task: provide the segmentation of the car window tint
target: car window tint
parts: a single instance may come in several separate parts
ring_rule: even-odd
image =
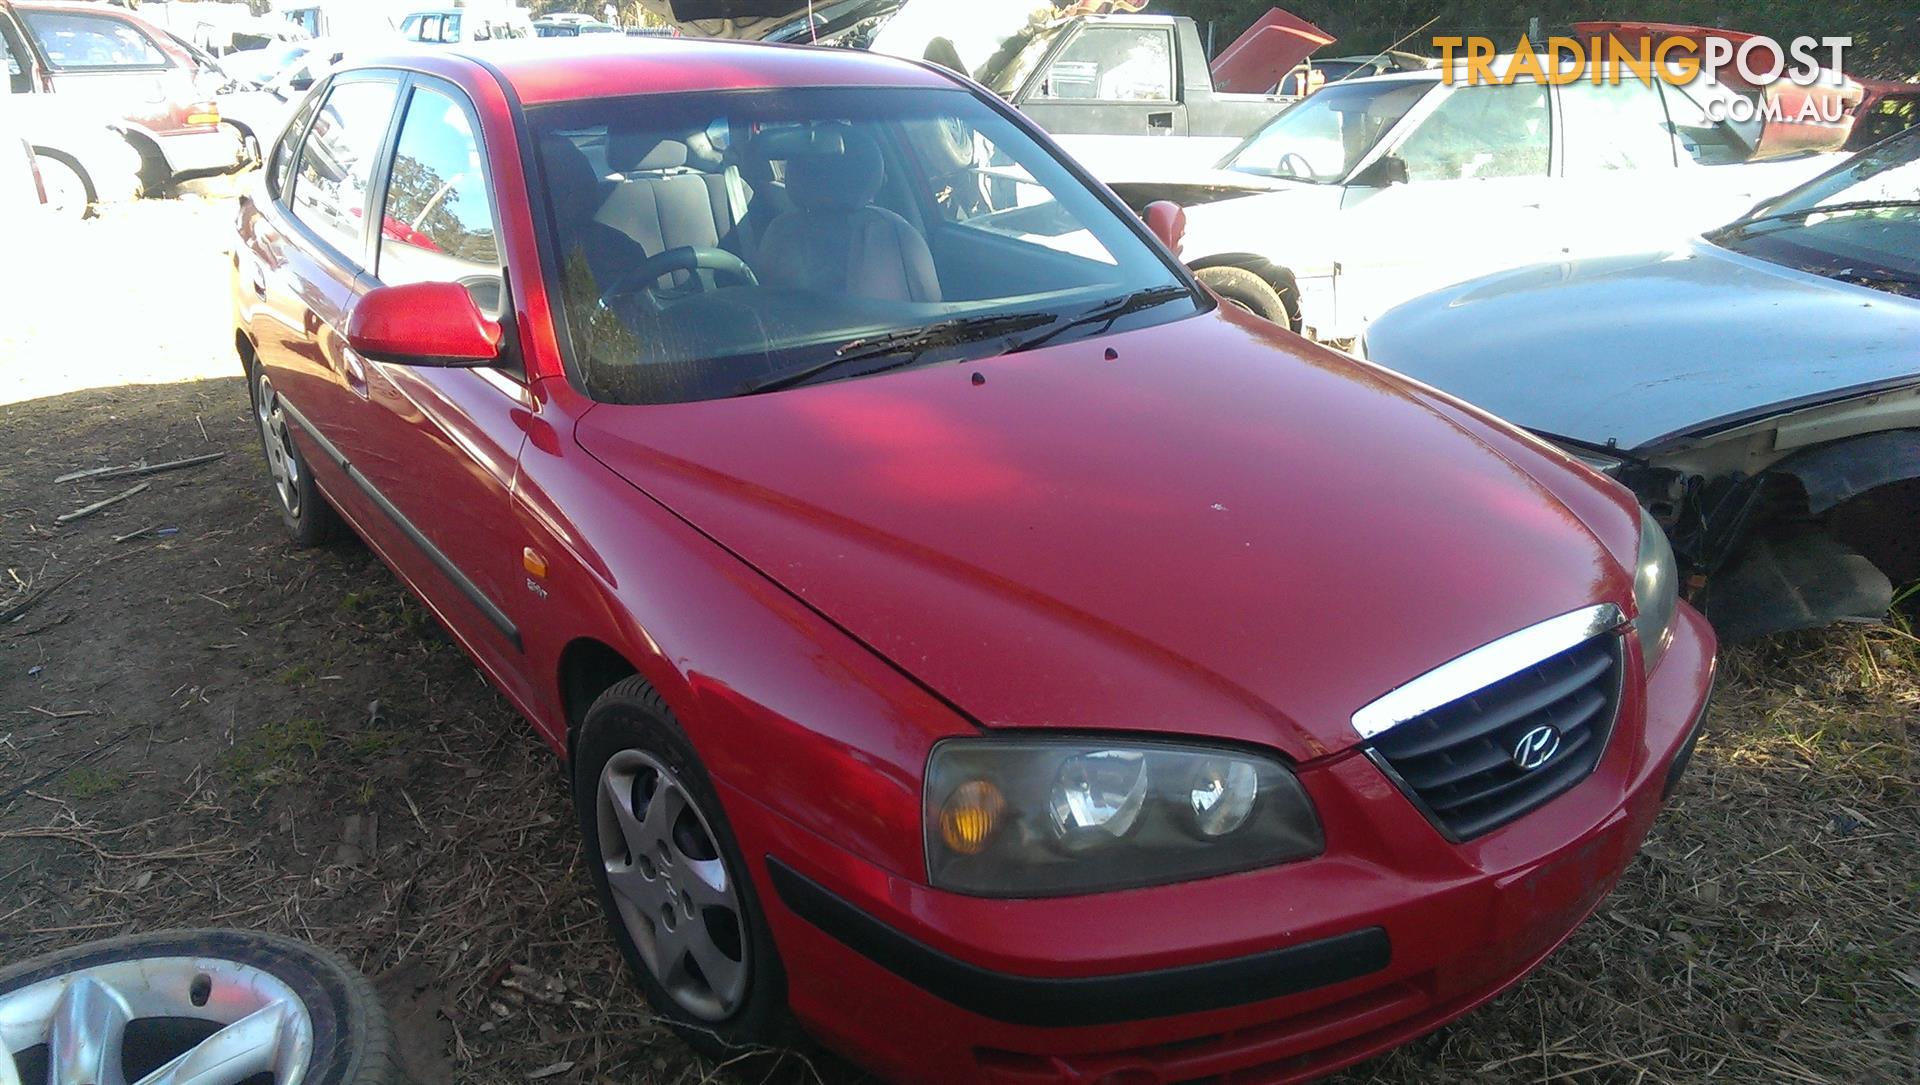
[[[110,17],[54,11],[22,11],[21,14],[52,66],[59,68],[159,67],[169,65],[168,58],[146,34],[128,22]]]
[[[454,281],[466,286],[482,309],[498,315],[502,282],[493,213],[479,144],[466,111],[448,95],[423,87],[415,91],[402,124],[387,189],[376,274],[386,284]]]
[[[1595,84],[1582,79],[1562,87],[1563,144],[1566,155],[1566,169],[1569,174],[1670,167],[1675,164],[1674,143],[1658,87],[1635,78],[1624,78],[1617,84]]]
[[[1052,65],[1041,87],[1041,97],[1059,99],[1090,99],[1116,101],[1172,101],[1172,36],[1163,30],[1119,27],[1090,27],[1077,35]]]
[[[1409,181],[1427,181],[1545,176],[1549,167],[1550,123],[1546,86],[1534,82],[1517,82],[1509,85],[1489,84],[1461,87],[1443,97],[1436,107],[1401,144],[1396,154],[1407,164]]]
[[[361,239],[371,174],[394,107],[397,87],[389,82],[348,82],[331,88],[303,145],[291,202],[291,213],[356,264],[362,252]]]
[[[319,95],[314,95],[303,104],[280,137],[276,144],[267,168],[267,183],[270,193],[276,196],[285,195],[300,137],[319,106]]]

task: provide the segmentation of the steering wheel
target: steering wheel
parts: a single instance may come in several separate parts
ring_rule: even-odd
[[[1276,164],[1277,168],[1285,169],[1290,177],[1311,178],[1315,175],[1312,167],[1303,156],[1296,152],[1289,151],[1283,154]]]
[[[749,266],[737,256],[724,250],[708,247],[683,246],[670,249],[648,258],[635,268],[619,277],[601,292],[600,301],[604,305],[611,299],[643,289],[652,293],[661,277],[674,272],[704,270],[730,277],[752,287],[759,285],[757,277]],[[710,289],[706,277],[695,275],[690,280],[703,292]]]

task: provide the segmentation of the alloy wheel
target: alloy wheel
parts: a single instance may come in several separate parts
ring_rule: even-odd
[[[279,498],[288,513],[296,517],[300,514],[300,462],[294,448],[287,417],[266,374],[262,370],[257,377],[255,407],[269,469]]]
[[[660,760],[641,750],[624,750],[612,757],[603,769],[597,791],[600,855],[620,918],[648,970],[682,1009],[702,1021],[719,1022],[736,1012],[747,997],[749,974],[745,915],[735,875],[726,864],[708,820],[676,774]]]
[[[177,956],[121,959],[75,969],[0,995],[0,1085],[23,1085],[22,1057],[44,1054],[48,1081],[65,1085],[233,1085],[269,1073],[275,1085],[297,1085],[305,1076],[314,1051],[314,1025],[307,1006],[291,987],[272,974],[240,962],[214,958]]]

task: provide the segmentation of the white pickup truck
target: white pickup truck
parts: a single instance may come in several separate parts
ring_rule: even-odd
[[[1208,167],[1297,98],[1272,93],[1302,60],[1334,39],[1308,22],[1275,8],[1210,62],[1197,26],[1189,17],[1137,13],[1140,0],[1100,0],[1059,7],[1044,0],[843,0],[810,4],[779,0],[643,0],[643,6],[676,20],[687,32],[797,44],[836,45],[938,62],[969,75],[1032,117],[1098,178],[1137,177],[1146,162],[1156,171],[1190,171]]]

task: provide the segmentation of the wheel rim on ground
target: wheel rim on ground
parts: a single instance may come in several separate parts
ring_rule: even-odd
[[[65,216],[78,216],[84,214],[89,204],[84,181],[72,167],[63,162],[45,155],[38,155],[36,164],[47,198],[47,207],[56,213]]]
[[[638,749],[617,753],[602,770],[597,793],[599,851],[620,919],[649,971],[680,1007],[700,1020],[718,1022],[738,1011],[746,996],[749,974],[745,916],[734,875],[727,867],[709,822],[677,775],[658,759]]]
[[[313,1057],[314,1029],[308,1007],[286,983],[261,969],[225,959],[176,956],[126,959],[76,969],[0,995],[0,1084],[22,1082],[17,1056],[44,1047],[50,1081],[94,1085],[129,1085],[129,1072],[143,1072],[136,1085],[237,1085],[253,1076],[271,1073],[276,1085],[297,1085],[304,1077]],[[175,1024],[200,1021],[207,1026],[182,1036],[180,1028],[148,1029],[142,1023]]]
[[[287,418],[268,377],[262,371],[257,378],[255,408],[270,472],[279,498],[288,513],[297,516],[299,512],[299,461],[295,453]]]

